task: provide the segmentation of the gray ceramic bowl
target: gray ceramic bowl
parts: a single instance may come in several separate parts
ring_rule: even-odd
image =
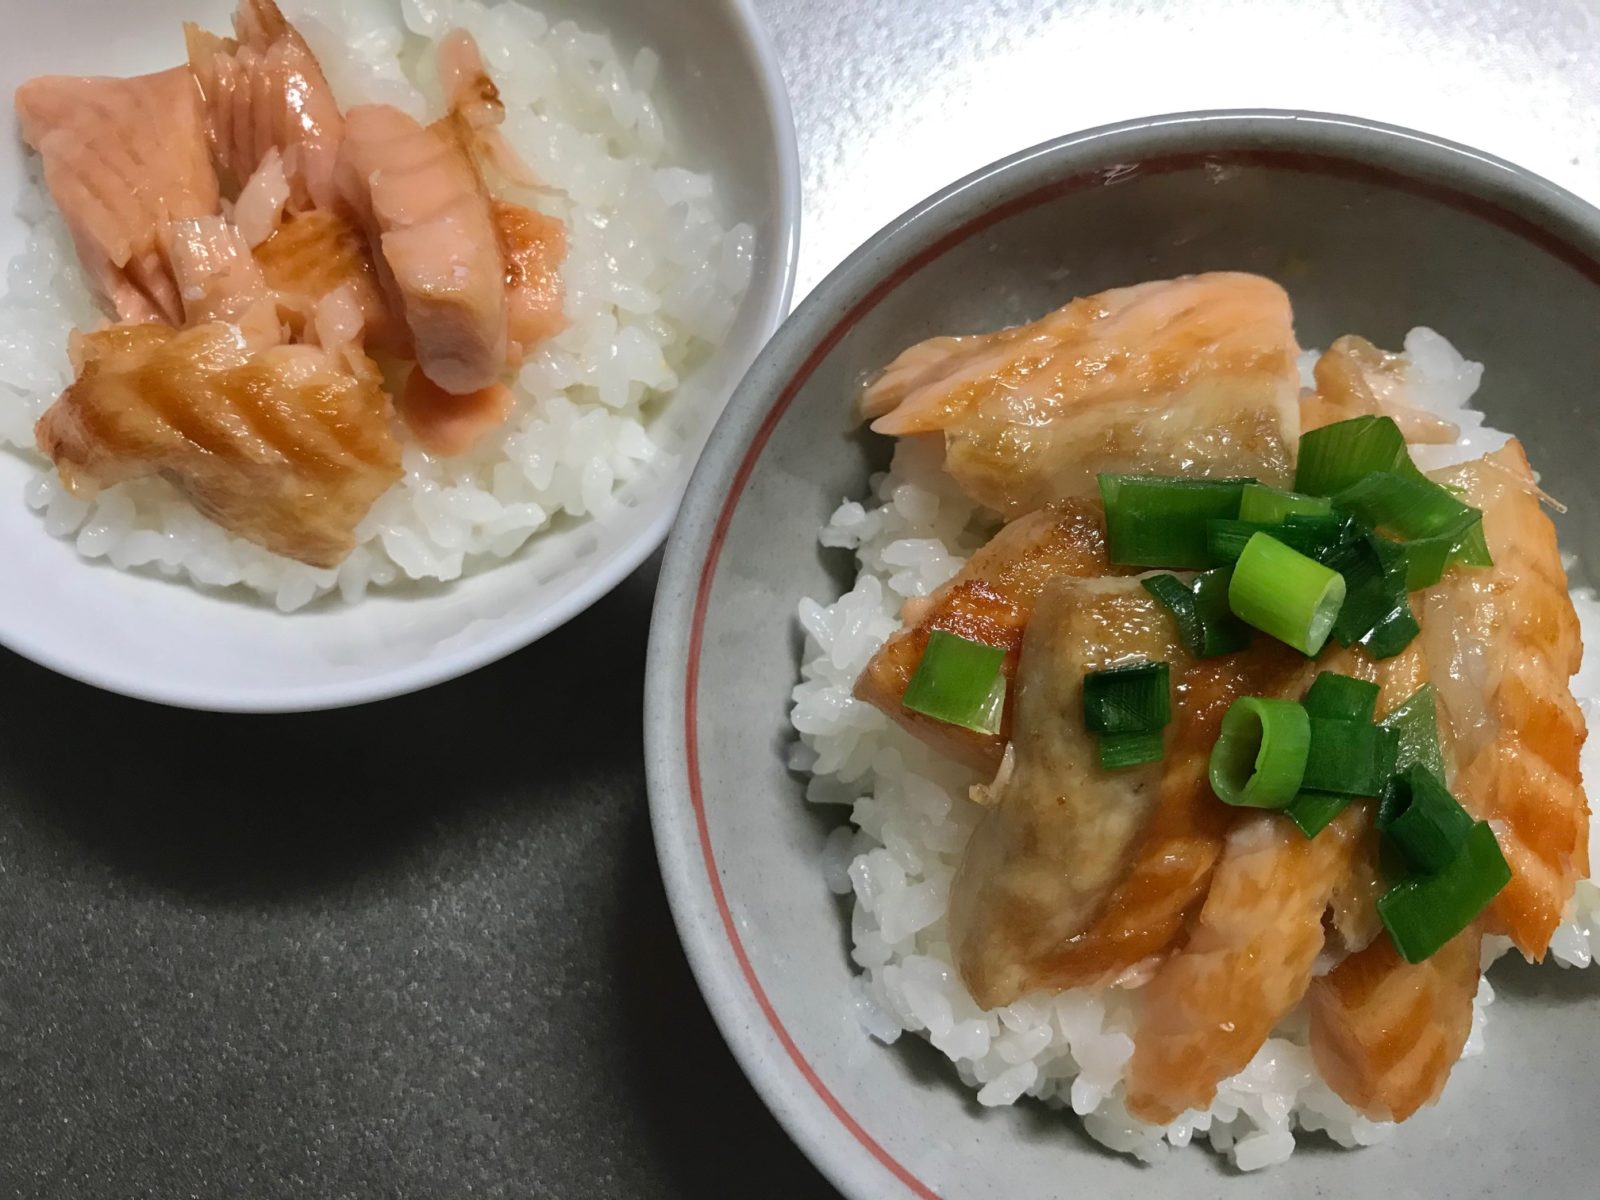
[[[1349,1153],[1309,1138],[1286,1166],[1238,1177],[1205,1148],[1176,1153],[1149,1171],[1097,1150],[1068,1116],[1031,1105],[980,1110],[944,1060],[910,1037],[888,1049],[864,1036],[849,1008],[848,917],[819,875],[818,852],[838,811],[809,808],[784,763],[790,690],[797,676],[799,598],[837,595],[851,566],[844,552],[819,550],[816,533],[843,497],[861,497],[887,446],[851,427],[851,404],[863,377],[910,343],[935,333],[989,329],[1035,316],[1073,296],[1139,280],[1228,267],[1264,273],[1288,286],[1305,345],[1351,329],[1390,345],[1414,324],[1435,326],[1488,368],[1481,401],[1493,424],[1517,431],[1570,511],[1558,525],[1566,549],[1599,564],[1600,437],[1586,408],[1600,373],[1600,212],[1508,163],[1416,133],[1330,115],[1230,112],[1160,117],[1083,133],[1023,153],[959,182],[894,222],[844,263],[781,328],[727,409],[694,478],[666,559],[651,637],[647,700],[648,767],[657,845],[675,916],[700,985],[729,1043],[774,1113],[839,1188],[851,1197],[1344,1196],[1375,1187],[1392,1196],[1592,1196],[1600,1186],[1600,1148],[1592,1118],[1600,1097],[1600,973],[1501,965],[1486,1054],[1459,1066],[1444,1099],[1377,1148]]]

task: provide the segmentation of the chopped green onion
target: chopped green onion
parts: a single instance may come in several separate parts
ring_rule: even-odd
[[[1299,552],[1319,561],[1340,544],[1346,519],[1330,514],[1291,514],[1281,521],[1270,523],[1228,519],[1211,519],[1206,522],[1207,548],[1214,562],[1226,564],[1235,562],[1254,533],[1265,532]]]
[[[1415,871],[1424,874],[1434,874],[1446,867],[1459,851],[1473,825],[1472,818],[1436,777],[1420,764],[1413,764],[1405,771],[1395,776],[1392,782],[1394,794],[1385,831],[1400,850],[1409,866]]]
[[[1378,684],[1330,671],[1319,672],[1302,701],[1310,717],[1371,723],[1381,689]]]
[[[1454,551],[1454,560],[1467,566],[1484,567],[1493,565],[1493,559],[1488,547],[1481,519],[1472,525],[1458,541]]]
[[[1103,769],[1114,770],[1160,761],[1164,752],[1163,730],[1157,729],[1152,731],[1102,735],[1098,740],[1098,762]]]
[[[1511,871],[1487,822],[1479,822],[1471,827],[1457,856],[1437,874],[1411,877],[1388,889],[1376,902],[1379,915],[1401,957],[1412,964],[1424,961],[1463,930],[1510,881]]]
[[[1212,750],[1209,762],[1209,780],[1217,797],[1230,805],[1281,809],[1293,800],[1300,787],[1310,742],[1310,721],[1303,707],[1292,701],[1260,697],[1240,697],[1232,703],[1222,719],[1219,737]]]
[[[1331,568],[1340,571],[1347,584],[1346,600],[1333,629],[1333,637],[1343,645],[1364,644],[1375,659],[1391,657],[1405,648],[1419,630],[1411,611],[1406,584],[1406,560],[1403,548],[1388,539],[1369,533],[1340,547],[1326,562]]]
[[[1168,663],[1140,661],[1086,673],[1083,683],[1084,726],[1091,732],[1099,734],[1145,733],[1163,728],[1170,720],[1170,673]]]
[[[1331,513],[1332,502],[1328,497],[1307,495],[1288,491],[1253,482],[1243,489],[1238,518],[1243,521],[1273,524],[1281,522],[1291,515],[1326,515]]]
[[[1392,769],[1396,773],[1405,771],[1413,765],[1420,765],[1442,781],[1444,777],[1444,761],[1438,734],[1436,695],[1432,684],[1424,684],[1385,717],[1379,727],[1396,733],[1398,740],[1396,760]]]
[[[1251,640],[1251,631],[1234,617],[1227,607],[1227,588],[1231,572],[1225,567],[1198,575],[1192,587],[1170,574],[1150,576],[1142,581],[1144,587],[1172,613],[1181,639],[1195,658],[1209,658],[1233,653],[1245,648]]]
[[[1410,464],[1403,435],[1391,417],[1363,416],[1310,430],[1300,438],[1295,483],[1296,492],[1320,496],[1335,496],[1373,471],[1397,471]]]
[[[1291,819],[1306,837],[1313,838],[1331,823],[1354,799],[1352,795],[1326,792],[1305,791],[1301,790],[1284,810],[1284,814]]]
[[[1240,619],[1312,657],[1320,652],[1334,625],[1347,590],[1341,575],[1262,532],[1251,537],[1235,568],[1229,589],[1229,606]]]
[[[1373,659],[1381,661],[1401,653],[1421,631],[1408,601],[1403,601],[1382,619],[1360,641]]]
[[[1310,721],[1310,743],[1301,785],[1302,789],[1368,797],[1379,796],[1386,778],[1380,774],[1379,731],[1370,723],[1313,717]]]
[[[902,706],[941,721],[991,735],[999,732],[1005,693],[1005,681],[1000,672],[1006,650],[967,639],[939,629],[930,634],[926,648],[902,697]]]
[[[1106,513],[1108,558],[1115,564],[1155,567],[1206,568],[1213,564],[1206,547],[1206,521],[1210,518],[1231,518],[1237,516],[1242,491],[1249,479],[1191,479],[1161,476],[1101,474],[1097,478]]]
[[[1474,525],[1481,524],[1482,512],[1461,502],[1447,488],[1417,473],[1404,474],[1393,471],[1375,471],[1354,482],[1335,497],[1336,504],[1378,527],[1390,531],[1403,539],[1407,558],[1407,590],[1427,587],[1438,581],[1456,549]]]

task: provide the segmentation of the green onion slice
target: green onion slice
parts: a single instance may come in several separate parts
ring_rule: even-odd
[[[1393,772],[1403,772],[1414,765],[1420,765],[1443,782],[1444,776],[1444,761],[1438,734],[1436,695],[1433,685],[1425,684],[1389,713],[1380,724],[1382,728],[1394,732],[1398,738],[1397,754]]]
[[[1315,496],[1292,492],[1257,483],[1245,485],[1241,495],[1239,519],[1243,521],[1274,524],[1284,521],[1289,515],[1327,515],[1331,513],[1332,502],[1327,496]]]
[[[1407,589],[1427,588],[1439,580],[1457,548],[1482,521],[1482,512],[1463,503],[1448,489],[1418,473],[1406,474],[1393,471],[1375,471],[1356,481],[1335,496],[1336,505],[1403,539],[1407,561]]]
[[[1375,798],[1382,790],[1386,777],[1380,773],[1380,737],[1377,728],[1366,722],[1310,717],[1310,742],[1301,785],[1301,789]]]
[[[1007,651],[940,630],[930,633],[926,649],[902,697],[902,706],[941,721],[990,735],[999,733],[1006,688],[1001,668]]]
[[[1333,627],[1346,596],[1345,580],[1337,573],[1264,533],[1256,533],[1249,541],[1234,570],[1229,589],[1229,608],[1243,621],[1312,657],[1321,651]]]
[[[1421,764],[1412,764],[1407,770],[1395,776],[1392,782],[1394,795],[1385,832],[1400,850],[1411,869],[1422,874],[1434,874],[1446,867],[1457,855],[1474,823],[1471,817],[1438,779]]]
[[[1157,729],[1152,731],[1102,735],[1098,740],[1098,762],[1103,769],[1116,770],[1160,761],[1164,752],[1163,730]]]
[[[1379,915],[1400,955],[1410,963],[1424,961],[1463,930],[1510,881],[1511,871],[1487,822],[1478,822],[1469,830],[1457,855],[1437,874],[1414,876],[1391,887],[1376,901]]]
[[[1362,416],[1311,430],[1302,436],[1299,443],[1295,484],[1296,492],[1320,496],[1335,496],[1373,471],[1399,471],[1411,465],[1401,430],[1390,417]]]
[[[1220,734],[1209,759],[1209,778],[1214,793],[1229,805],[1274,809],[1286,807],[1299,791],[1310,743],[1310,720],[1302,706],[1292,701],[1260,697],[1239,697],[1230,706],[1222,720]]]
[[[1290,818],[1306,837],[1311,838],[1316,836],[1341,813],[1355,798],[1350,795],[1326,792],[1300,791],[1283,812]]]
[[[1227,590],[1231,571],[1225,567],[1197,575],[1192,587],[1171,574],[1154,575],[1142,580],[1143,586],[1172,613],[1181,639],[1191,654],[1197,658],[1209,658],[1234,653],[1245,648],[1251,640],[1251,631],[1234,617],[1227,607]]]
[[[1323,671],[1318,674],[1302,700],[1310,717],[1370,723],[1373,719],[1380,690],[1379,684],[1330,671]]]
[[[1100,474],[1097,479],[1106,514],[1108,557],[1112,563],[1138,566],[1200,569],[1213,565],[1206,546],[1206,520],[1237,517],[1241,494],[1249,479],[1194,479],[1144,475]]]
[[[1170,671],[1167,662],[1140,661],[1086,673],[1083,682],[1084,727],[1092,733],[1114,735],[1160,731],[1170,720]]]

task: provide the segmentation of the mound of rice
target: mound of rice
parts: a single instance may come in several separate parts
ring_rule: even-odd
[[[919,1033],[953,1061],[956,1072],[984,1106],[1009,1105],[1028,1095],[1077,1113],[1089,1133],[1110,1148],[1149,1160],[1202,1134],[1242,1170],[1256,1169],[1286,1160],[1295,1148],[1294,1129],[1322,1130],[1344,1147],[1376,1143],[1394,1128],[1357,1115],[1319,1079],[1310,1056],[1304,1014],[1292,1013],[1244,1070],[1222,1084],[1211,1108],[1159,1129],[1131,1120],[1121,1099],[1141,979],[1097,993],[1038,994],[986,1013],[969,996],[953,964],[945,923],[948,890],[978,811],[965,797],[976,776],[926,748],[850,692],[874,650],[896,629],[903,600],[931,592],[952,575],[995,528],[942,471],[940,450],[909,439],[898,444],[889,473],[873,478],[870,502],[844,502],[821,533],[823,545],[853,549],[860,569],[852,589],[831,603],[803,600],[798,614],[806,635],[801,683],[794,689],[792,766],[810,774],[806,795],[812,803],[849,805],[850,821],[830,835],[821,865],[828,886],[838,895],[854,894],[851,928],[855,965],[851,1002],[865,1032],[888,1044],[905,1032]],[[1435,332],[1418,328],[1407,339],[1413,402],[1456,420],[1464,432],[1456,447],[1430,448],[1423,464],[1431,469],[1497,449],[1506,440],[1467,405],[1482,374]],[[1552,942],[1551,955],[1563,966],[1586,967],[1600,951],[1600,884],[1580,882],[1572,911]],[[1589,722],[1600,703],[1600,669],[1591,656],[1572,683]],[[1492,986],[1486,977],[1480,986],[1465,1057],[1480,1053]],[[1574,593],[1586,644],[1600,636],[1600,606],[1592,592]],[[1600,739],[1590,739],[1582,759],[1586,778],[1600,770]],[[1496,938],[1484,947],[1486,961],[1505,953],[1510,941]],[[1600,820],[1591,831],[1591,861],[1600,864]]]
[[[516,379],[517,405],[502,430],[464,456],[442,460],[409,445],[402,480],[381,498],[357,530],[357,548],[339,568],[317,569],[269,553],[212,525],[163,479],[148,479],[107,489],[91,503],[72,498],[33,448],[32,424],[72,379],[66,351],[69,331],[103,324],[61,221],[37,177],[19,201],[18,212],[29,227],[25,250],[10,263],[0,314],[0,438],[40,465],[25,496],[52,535],[74,539],[78,553],[126,568],[152,569],[218,588],[243,584],[291,611],[334,589],[347,601],[410,579],[452,580],[477,564],[508,556],[555,521],[602,516],[617,503],[617,490],[669,452],[651,432],[683,373],[724,337],[751,275],[754,234],[749,225],[723,226],[713,179],[679,167],[656,99],[658,60],[648,48],[624,62],[609,37],[565,21],[553,25],[533,6],[514,0],[490,6],[471,0],[286,0],[283,6],[317,52],[341,104],[388,102],[421,118],[442,112],[431,45],[456,26],[475,34],[507,106],[506,134],[546,186],[522,200],[567,222],[570,254],[564,271],[569,327],[528,359]],[[181,54],[181,32],[172,27],[174,56]]]

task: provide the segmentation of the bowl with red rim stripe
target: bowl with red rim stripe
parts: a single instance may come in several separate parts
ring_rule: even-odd
[[[1580,1112],[1600,1098],[1600,1056],[1592,1026],[1600,982],[1594,973],[1513,967],[1500,975],[1487,1053],[1458,1065],[1443,1103],[1416,1116],[1383,1145],[1352,1152],[1303,1134],[1299,1151],[1279,1168],[1241,1176],[1204,1148],[1174,1152],[1152,1173],[1091,1143],[1071,1115],[1031,1103],[981,1109],[943,1058],[915,1037],[886,1047],[868,1037],[852,1010],[849,911],[824,886],[821,847],[844,811],[806,805],[802,778],[788,770],[790,692],[798,680],[800,599],[837,597],[854,575],[848,552],[821,548],[816,537],[842,499],[863,499],[889,447],[855,425],[854,401],[864,380],[906,346],[934,334],[989,330],[1036,317],[1072,297],[1143,280],[1224,268],[1269,274],[1289,289],[1305,345],[1354,329],[1386,345],[1421,323],[1443,330],[1493,383],[1479,398],[1491,424],[1516,431],[1571,511],[1560,527],[1566,549],[1600,562],[1600,480],[1590,468],[1597,441],[1578,407],[1600,373],[1600,215],[1576,198],[1508,163],[1428,135],[1335,115],[1261,111],[1175,114],[1070,135],[982,169],[907,212],[858,249],[790,317],[753,367],[714,432],[669,544],[653,620],[646,693],[647,768],[658,853],[679,931],[705,997],[733,1051],[778,1119],[842,1192],[853,1197],[1002,1197],[1080,1195],[1335,1195],[1372,1178],[1409,1195],[1591,1194],[1600,1160]]]

